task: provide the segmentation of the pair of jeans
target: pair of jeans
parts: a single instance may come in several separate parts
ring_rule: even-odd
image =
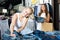
[[[14,30],[13,34],[17,35],[13,37],[11,36],[10,35],[10,31],[8,29],[2,36],[2,40],[21,40],[22,39],[22,35]]]

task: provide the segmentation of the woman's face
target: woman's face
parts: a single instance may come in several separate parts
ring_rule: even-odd
[[[45,5],[42,5],[41,7],[42,11],[45,11],[46,7],[45,9]]]
[[[23,11],[25,17],[29,17],[30,16],[32,12],[31,13],[31,9],[28,8]]]

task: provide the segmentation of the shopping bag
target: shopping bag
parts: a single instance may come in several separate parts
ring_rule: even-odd
[[[44,32],[49,31],[53,32],[52,31],[54,30],[53,25],[53,23],[42,23],[42,31],[46,31]]]

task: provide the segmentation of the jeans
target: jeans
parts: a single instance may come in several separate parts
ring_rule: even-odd
[[[13,37],[9,35],[10,33],[10,31],[8,29],[2,36],[2,40],[42,40],[40,38],[32,33],[30,34],[22,35],[19,33],[15,31],[13,33],[17,36]]]
[[[57,36],[49,35],[42,31],[36,30],[32,33],[24,35],[22,35],[19,33],[15,31],[13,33],[17,36],[13,37],[9,35],[10,33],[10,31],[8,29],[2,36],[2,40],[60,40],[59,37],[60,39],[60,35],[57,39]]]
[[[38,40],[40,38],[42,40],[60,40],[60,39],[59,39],[55,36],[46,34],[44,31],[35,30],[33,33],[37,38],[38,36]]]
[[[14,30],[13,34],[17,35],[13,37],[11,36],[10,35],[10,31],[8,29],[2,36],[2,40],[21,40],[22,39],[22,35]]]

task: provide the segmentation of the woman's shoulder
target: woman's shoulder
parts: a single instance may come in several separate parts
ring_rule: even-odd
[[[17,16],[21,13],[16,13],[13,15]]]
[[[20,14],[18,13],[16,13],[12,15],[12,17],[16,17]]]
[[[16,14],[21,14],[19,13],[13,13]]]

